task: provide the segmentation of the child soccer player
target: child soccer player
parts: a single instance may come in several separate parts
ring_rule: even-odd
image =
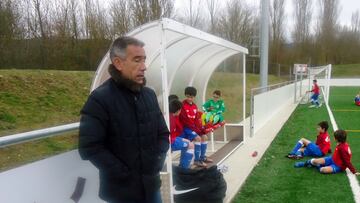
[[[308,160],[305,162],[296,162],[294,166],[298,168],[301,167],[310,167],[314,166],[318,168],[320,172],[321,173],[325,174],[329,174],[333,173],[334,174],[343,171],[347,168],[354,174],[356,175],[360,175],[360,173],[355,171],[357,170],[354,167],[351,162],[351,156],[352,156],[349,144],[346,141],[347,134],[346,131],[340,129],[334,132],[335,141],[336,140],[337,141],[337,145],[334,152],[333,156],[330,156],[322,158],[315,158]]]
[[[220,127],[224,125],[225,124],[223,116],[223,114],[225,111],[225,105],[222,99],[221,98],[221,91],[219,90],[215,90],[213,93],[213,99],[209,99],[204,105],[203,103],[203,108],[204,112],[203,116],[204,126],[209,125],[213,127],[215,127],[217,123],[221,124],[216,126]]]
[[[330,138],[327,131],[329,126],[327,121],[321,121],[318,125],[317,129],[318,133],[318,135],[315,144],[312,142],[304,138],[301,138],[294,147],[293,149],[286,157],[290,158],[295,159],[303,158],[303,156],[311,156],[320,157],[324,156],[329,152],[331,148],[330,144]]]
[[[185,95],[186,99],[184,100],[180,115],[180,120],[185,130],[190,130],[195,132],[198,136],[195,137],[195,145],[194,160],[194,164],[201,167],[205,167],[208,165],[205,163],[212,163],[213,161],[209,158],[206,157],[207,143],[207,137],[206,133],[202,127],[198,117],[198,110],[197,106],[194,102],[195,97],[197,93],[196,88],[192,87],[185,87]]]
[[[308,108],[317,107],[317,108],[321,107],[321,105],[318,100],[320,93],[320,89],[318,85],[317,86],[317,81],[315,78],[313,81],[313,87],[311,91],[306,91],[308,92],[312,92],[311,100],[311,104],[313,104]]]
[[[179,166],[183,168],[190,168],[190,164],[193,157],[194,149],[194,145],[190,140],[185,138],[187,137],[179,120],[179,115],[181,111],[182,105],[182,104],[179,100],[175,99],[174,99],[169,102],[170,119],[170,126],[171,150],[174,151],[181,150],[180,162]]]
[[[360,106],[360,91],[359,94],[356,95],[354,100],[355,104],[355,105]]]

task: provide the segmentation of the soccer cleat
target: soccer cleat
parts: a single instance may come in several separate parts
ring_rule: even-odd
[[[207,157],[206,157],[202,159],[202,162],[207,163],[213,163],[213,160]]]
[[[207,167],[207,164],[200,160],[198,161],[194,161],[194,165],[198,167]]]
[[[298,154],[290,154],[289,152],[289,154],[284,157],[286,157],[290,159],[295,159],[296,160],[301,159],[304,157],[300,154],[296,155]]]
[[[294,167],[296,168],[300,168],[305,166],[305,162],[295,162]]]
[[[219,123],[222,127],[223,126],[225,125],[225,121],[223,121]]]

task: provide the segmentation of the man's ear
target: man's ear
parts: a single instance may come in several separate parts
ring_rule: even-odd
[[[119,57],[115,57],[112,62],[113,64],[116,68],[117,69],[120,71],[121,71],[123,66],[123,62]]]

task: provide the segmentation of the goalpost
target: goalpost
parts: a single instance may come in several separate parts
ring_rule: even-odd
[[[294,82],[295,90],[295,94],[294,99],[295,103],[298,102],[301,104],[307,104],[310,100],[310,94],[305,92],[312,90],[313,80],[316,79],[317,83],[321,90],[319,98],[320,102],[323,100],[324,102],[328,103],[330,91],[330,84],[332,65],[330,64],[322,66],[309,67],[305,64],[294,64],[295,84]]]

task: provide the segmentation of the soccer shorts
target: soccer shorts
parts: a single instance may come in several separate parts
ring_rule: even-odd
[[[332,174],[333,173],[337,173],[342,171],[340,167],[335,164],[331,156],[326,157],[324,158],[325,162],[326,163],[322,165],[319,167],[331,166],[333,170]]]
[[[323,154],[319,147],[320,146],[318,146],[315,144],[311,142],[306,146],[306,147],[304,151],[304,156],[310,156],[319,157],[323,156]]]
[[[313,101],[317,101],[319,96],[319,94],[312,94],[311,99]]]
[[[183,138],[181,137],[177,137],[173,143],[171,145],[171,150],[174,151],[183,150],[183,149],[188,147],[188,142],[183,141]]]
[[[180,136],[179,134],[179,137],[187,139],[191,141],[193,141],[198,134],[190,129],[186,127],[184,127],[183,132]]]

